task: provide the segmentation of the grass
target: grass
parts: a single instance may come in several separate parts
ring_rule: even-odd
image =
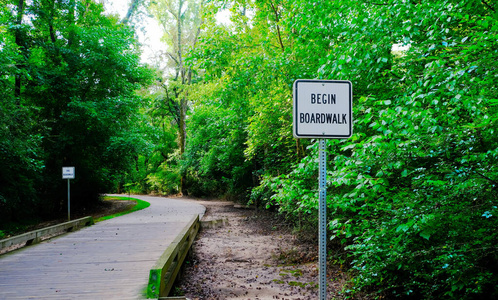
[[[93,221],[98,222],[110,219],[124,215],[137,211],[144,209],[150,206],[150,203],[147,202],[139,199],[131,198],[127,197],[111,196],[105,196],[104,199],[106,201],[127,200],[134,201],[136,204],[128,210],[117,213],[110,215],[101,217]]]
[[[9,237],[21,234],[26,232],[36,225],[43,222],[40,218],[31,218],[15,222],[11,222],[4,224],[0,227],[0,240]],[[135,202],[129,209],[111,215],[100,217],[95,219],[94,222],[97,222],[110,219],[130,213],[149,207],[151,204],[145,201],[133,198],[128,197],[112,196],[105,196],[103,199],[106,201],[127,201],[127,200]]]

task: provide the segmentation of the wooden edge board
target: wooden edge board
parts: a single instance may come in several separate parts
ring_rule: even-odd
[[[59,235],[85,226],[89,226],[94,224],[93,218],[91,216],[87,216],[82,218],[71,221],[66,222],[59,224],[36,230],[12,237],[6,239],[0,240],[0,250],[14,245],[24,244],[28,245],[36,243],[40,241],[44,237],[50,235]]]
[[[147,287],[147,298],[157,299],[161,297],[165,297],[169,294],[177,275],[190,248],[195,239],[200,227],[199,216],[196,214],[182,230],[174,240],[163,253],[154,266],[150,271],[149,280]]]

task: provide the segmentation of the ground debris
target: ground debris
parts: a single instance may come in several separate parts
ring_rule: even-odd
[[[184,295],[189,299],[278,299],[301,300],[318,298],[317,246],[302,245],[291,232],[291,228],[267,211],[259,211],[237,208],[231,202],[215,201],[202,201],[207,208],[205,219],[229,219],[224,226],[213,228],[203,228],[194,244],[193,257],[186,265],[186,269],[176,290],[177,295]],[[345,282],[345,276],[333,267],[328,273],[335,275],[327,290],[329,299],[342,299],[339,293]]]

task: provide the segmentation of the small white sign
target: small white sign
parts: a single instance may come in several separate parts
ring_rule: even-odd
[[[75,177],[75,167],[63,167],[62,170],[62,179],[74,179]]]
[[[293,112],[293,133],[295,138],[349,138],[352,134],[352,84],[350,81],[328,80],[295,80],[293,88],[294,103]]]

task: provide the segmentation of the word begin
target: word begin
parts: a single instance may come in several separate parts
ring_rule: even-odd
[[[317,94],[311,93],[311,104],[336,104],[336,94]]]

